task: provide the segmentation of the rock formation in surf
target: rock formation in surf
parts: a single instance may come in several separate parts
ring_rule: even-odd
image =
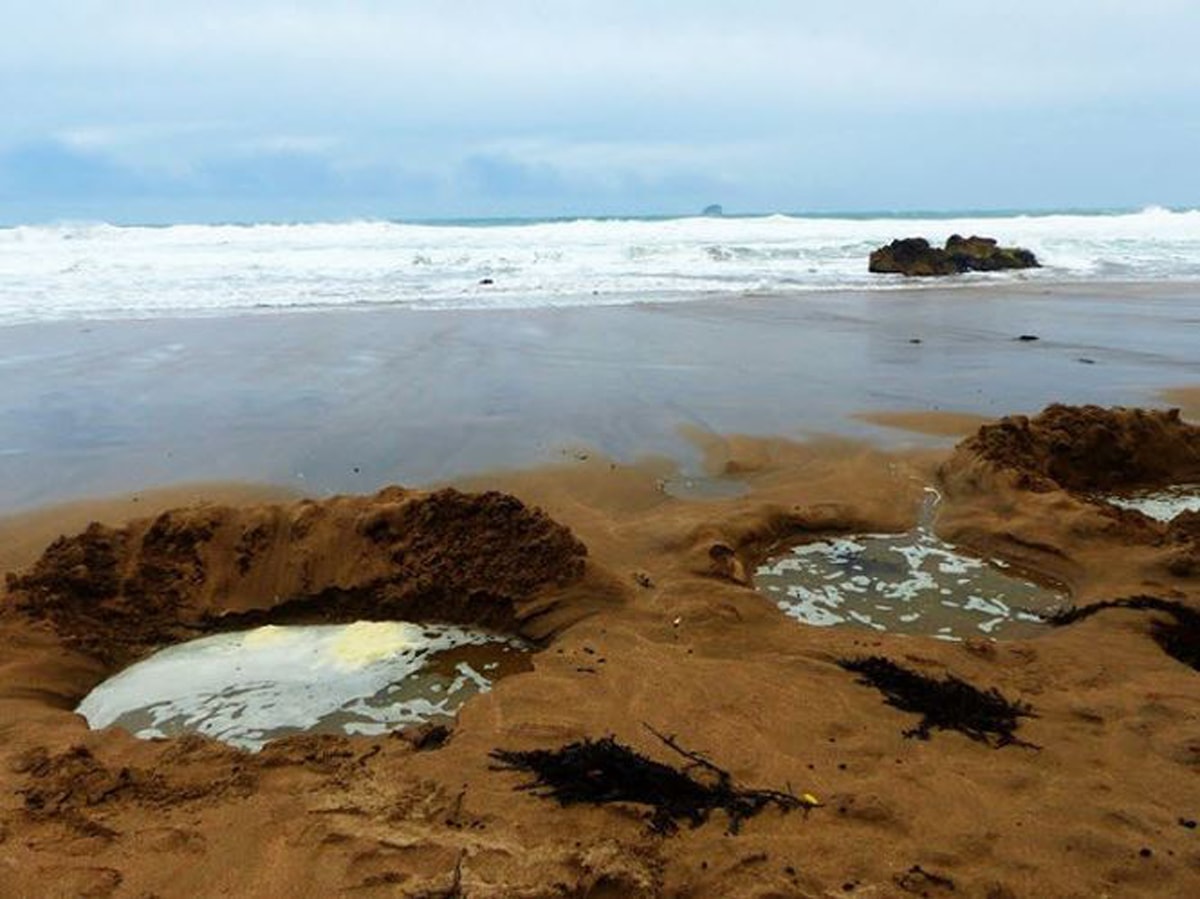
[[[1012,247],[1000,247],[994,238],[974,236],[964,238],[956,234],[948,239],[944,248],[933,247],[924,237],[899,239],[870,253],[869,270],[876,273],[898,273],[907,276],[941,276],[973,271],[991,271],[1040,267],[1035,255],[1027,249]]]

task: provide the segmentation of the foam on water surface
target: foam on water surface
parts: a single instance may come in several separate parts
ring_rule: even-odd
[[[1143,491],[1120,495],[1112,495],[1104,497],[1107,502],[1119,507],[1138,511],[1149,517],[1166,523],[1185,511],[1200,511],[1200,484],[1170,486],[1161,490]]]
[[[358,622],[350,625],[262,627],[250,631],[216,635],[166,648],[98,685],[76,710],[96,729],[117,725],[145,739],[197,732],[254,751],[273,738],[299,733],[380,734],[400,726],[451,718],[468,698],[490,689],[495,678],[529,668],[524,645],[510,638],[457,627],[396,622]]]
[[[718,293],[791,293],[804,290],[920,290],[930,286],[996,283],[1200,279],[1200,211],[1149,210],[1109,214],[907,216],[765,216],[425,224],[373,221],[298,224],[130,226],[71,224],[0,228],[0,325],[34,321],[228,314],[232,312],[386,306],[426,309],[507,308],[683,301]],[[1033,250],[1046,268],[1015,273],[979,273],[954,279],[906,279],[867,272],[868,252],[897,237],[923,235],[940,244],[952,233],[990,235]]]
[[[843,537],[803,544],[761,566],[754,575],[756,588],[777,603],[787,615],[814,627],[852,626],[883,632],[926,635],[949,640],[982,637],[1015,639],[1034,635],[1045,627],[1038,613],[1059,608],[1067,602],[1067,596],[1013,575],[1003,562],[978,559],[939,539],[924,522],[915,531],[899,534],[874,534]],[[934,501],[927,505],[924,518],[930,516]]]

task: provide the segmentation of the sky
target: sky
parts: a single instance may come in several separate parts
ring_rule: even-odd
[[[1200,3],[1195,0],[1081,0],[780,2],[688,0],[458,0],[454,2],[270,0],[0,0],[0,223],[90,220],[141,222],[688,214],[716,202],[730,212],[1200,207]]]

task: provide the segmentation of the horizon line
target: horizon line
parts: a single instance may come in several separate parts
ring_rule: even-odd
[[[1200,207],[1153,204],[1138,206],[1092,207],[1005,207],[979,208],[834,210],[830,211],[736,211],[677,213],[516,215],[470,215],[403,217],[353,216],[322,218],[200,219],[126,221],[68,216],[28,221],[0,221],[0,229],[9,230],[25,227],[69,227],[106,226],[124,228],[164,228],[182,226],[213,227],[245,227],[266,226],[291,227],[311,225],[366,224],[392,224],[439,227],[570,223],[574,222],[671,221],[694,219],[756,219],[776,217],[825,220],[912,219],[1043,217],[1060,215],[1099,216],[1134,215],[1155,212],[1184,213],[1200,211]]]

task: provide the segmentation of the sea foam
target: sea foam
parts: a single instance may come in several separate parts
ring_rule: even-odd
[[[936,217],[805,217],[788,215],[453,224],[415,224],[375,221],[335,223],[127,227],[104,224],[69,224],[0,228],[0,324],[93,318],[141,318],[348,307],[398,306],[419,309],[502,308],[682,301],[718,294],[776,294],[808,290],[923,289],[933,283],[867,273],[869,250],[898,236],[923,235],[939,243],[952,233],[989,235],[1034,250],[1046,267],[1037,271],[962,276],[953,283],[1200,280],[1200,212],[1149,208],[1138,213]]]

